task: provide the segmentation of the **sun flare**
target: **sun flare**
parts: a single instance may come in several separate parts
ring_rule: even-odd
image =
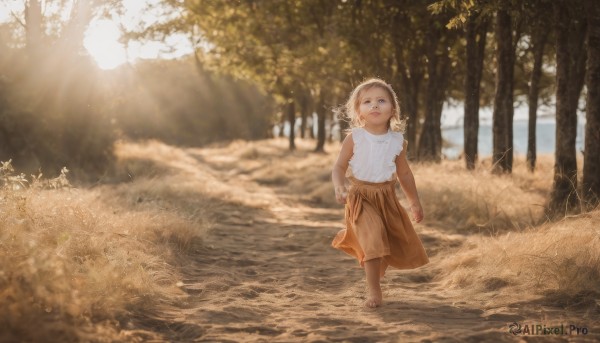
[[[112,21],[103,19],[92,22],[86,32],[84,43],[85,47],[101,69],[113,69],[126,62],[127,58],[126,50],[118,40],[122,36],[116,24]]]

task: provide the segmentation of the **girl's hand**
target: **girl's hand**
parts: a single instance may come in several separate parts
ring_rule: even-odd
[[[345,204],[346,202],[347,195],[347,191],[346,187],[342,186],[340,187],[336,187],[335,190],[336,201],[341,204]]]
[[[418,223],[422,221],[424,217],[422,206],[418,203],[410,206],[410,208],[413,218],[414,219],[416,223]]]

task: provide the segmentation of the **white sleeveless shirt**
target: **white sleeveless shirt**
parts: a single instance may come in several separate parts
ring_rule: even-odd
[[[404,138],[402,133],[389,130],[387,133],[380,135],[373,135],[363,128],[355,128],[351,130],[354,144],[353,151],[353,155],[349,162],[350,172],[353,177],[359,180],[376,183],[388,181],[395,177],[396,168],[395,159],[400,154],[403,149]]]

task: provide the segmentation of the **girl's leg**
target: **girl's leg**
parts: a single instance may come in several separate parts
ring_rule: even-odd
[[[364,266],[366,277],[368,292],[367,300],[364,306],[372,308],[380,306],[382,303],[382,293],[380,283],[380,272],[381,258],[378,258],[370,260],[364,262]]]

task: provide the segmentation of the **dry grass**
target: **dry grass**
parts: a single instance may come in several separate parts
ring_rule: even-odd
[[[470,237],[461,250],[454,254],[452,258],[444,259],[439,266],[438,279],[442,281],[444,288],[449,287],[459,290],[462,297],[483,300],[494,298],[493,303],[505,304],[545,296],[545,303],[557,306],[599,306],[596,301],[600,296],[600,229],[598,225],[600,221],[600,210],[554,223],[549,223],[526,232],[508,233],[494,238],[477,236]],[[499,290],[502,296],[497,298]]]
[[[215,203],[207,193],[207,184],[190,186],[190,182],[172,170],[172,164],[183,163],[179,156],[171,154],[182,150],[172,148],[164,153],[170,155],[149,160],[138,145],[130,145],[128,151],[131,155],[121,154],[122,166],[128,172],[131,183],[100,187],[92,190],[67,188],[58,190],[27,189],[19,191],[0,191],[0,262],[3,266],[0,276],[0,311],[8,315],[2,317],[0,341],[22,340],[31,341],[43,341],[50,337],[58,341],[79,341],[88,337],[98,341],[149,339],[148,333],[131,334],[119,329],[128,327],[130,320],[157,316],[161,306],[181,303],[188,296],[181,289],[180,265],[190,256],[195,246],[213,223],[220,203]],[[158,147],[147,144],[147,150]]]
[[[192,223],[165,213],[114,213],[113,209],[101,203],[94,192],[67,189],[52,191],[28,190],[17,193],[3,193],[0,221],[0,262],[4,266],[0,276],[0,311],[12,314],[5,316],[0,341],[15,339],[40,341],[51,335],[59,341],[75,341],[81,330],[94,332],[102,328],[98,323],[124,319],[131,315],[143,315],[152,311],[159,304],[179,301],[184,295],[177,286],[179,277],[172,267],[177,253],[196,235]]]
[[[552,158],[545,156],[538,159],[536,173],[531,173],[526,170],[524,161],[516,158],[513,173],[499,176],[492,174],[483,162],[474,172],[465,170],[463,161],[444,161],[442,165],[415,164],[413,169],[427,217],[448,230],[464,233],[480,232],[491,233],[505,232],[509,230],[521,230],[535,226],[545,221],[544,211],[552,180]]]

